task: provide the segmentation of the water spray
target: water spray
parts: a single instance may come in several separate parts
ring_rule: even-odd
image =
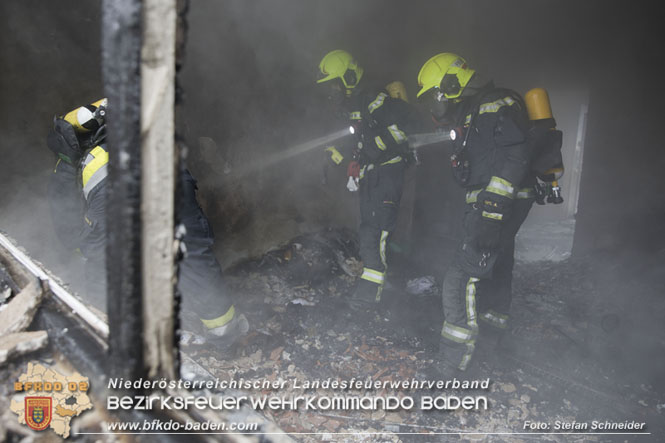
[[[283,161],[310,151],[325,145],[346,137],[355,133],[355,128],[351,127],[347,127],[321,137],[316,138],[300,144],[290,147],[287,149],[268,156],[258,164],[255,164],[240,170],[237,174],[242,176],[260,168],[269,167]]]
[[[347,127],[328,134],[288,148],[288,149],[270,155],[260,162],[241,169],[240,171],[236,170],[236,174],[242,176],[261,168],[269,167],[281,162],[344,138],[356,134],[357,130],[353,125]],[[454,141],[458,136],[457,130],[452,130],[440,131],[429,133],[415,134],[408,136],[409,147],[414,150],[421,147],[446,141]]]

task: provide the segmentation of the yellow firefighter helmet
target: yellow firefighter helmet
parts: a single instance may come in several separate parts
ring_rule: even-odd
[[[469,68],[465,60],[461,57],[452,53],[440,53],[429,59],[422,67],[418,75],[418,83],[421,88],[417,95],[419,97],[426,92],[437,87],[446,99],[454,99],[459,97],[473,75],[475,71]]]
[[[348,93],[357,85],[362,77],[364,70],[357,63],[349,52],[342,50],[335,50],[326,54],[321,61],[319,65],[322,77],[317,80],[317,83],[321,83],[336,79],[340,79]]]

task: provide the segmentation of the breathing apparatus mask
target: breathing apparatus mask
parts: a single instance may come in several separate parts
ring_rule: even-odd
[[[420,97],[419,100],[428,111],[437,124],[453,124],[453,118],[459,99],[447,99],[444,93],[438,88],[433,88]]]
[[[339,108],[344,104],[346,97],[346,90],[339,79],[335,79],[327,82],[327,97],[328,103],[334,108]]]

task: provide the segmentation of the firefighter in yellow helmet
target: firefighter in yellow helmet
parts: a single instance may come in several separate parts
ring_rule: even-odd
[[[466,207],[463,220],[463,236],[453,261],[446,273],[442,291],[444,318],[440,341],[440,355],[435,369],[440,375],[451,376],[468,368],[480,333],[480,342],[496,345],[508,327],[510,305],[515,236],[534,202],[535,175],[530,171],[531,149],[527,140],[528,120],[522,98],[513,91],[494,87],[493,82],[483,80],[460,56],[450,53],[440,53],[429,59],[422,67],[418,75],[419,91],[417,97],[429,110],[434,120],[453,127],[463,128],[454,143],[454,153],[451,160],[454,178],[466,191]]]
[[[105,134],[107,100],[103,99],[88,105],[84,105],[60,117],[56,117],[47,139],[47,146],[56,154],[57,160],[50,182],[48,193],[52,216],[57,234],[69,250],[78,250],[86,260],[85,270],[86,290],[89,297],[97,300],[106,293],[105,254],[107,235],[106,193],[109,185],[107,169],[109,158]],[[196,182],[187,169],[181,169],[181,194],[177,211],[178,220],[185,229],[183,240],[186,248],[186,254],[179,264],[178,288],[183,297],[184,316],[183,325],[185,329],[202,333],[209,343],[224,350],[248,331],[248,322],[244,315],[236,312],[233,302],[225,288],[220,266],[212,250],[214,239],[211,227],[196,198]]]
[[[349,307],[358,311],[366,311],[380,301],[388,267],[386,254],[389,238],[396,226],[405,173],[412,156],[408,146],[407,134],[415,129],[417,122],[413,108],[406,101],[391,97],[385,89],[375,87],[370,84],[364,71],[350,53],[344,50],[335,50],[326,54],[320,62],[320,77],[317,82],[326,88],[328,99],[339,115],[354,128],[355,139],[347,152],[337,146],[328,148],[333,161],[338,164],[347,163],[348,187],[349,191],[359,191],[361,222],[359,230],[360,252],[364,268],[356,289],[350,299]]]

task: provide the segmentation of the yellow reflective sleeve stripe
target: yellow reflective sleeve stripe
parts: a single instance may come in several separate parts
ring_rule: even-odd
[[[84,188],[93,174],[103,166],[108,163],[108,153],[104,149],[97,145],[90,153],[94,158],[88,163],[85,166],[82,173],[82,183]]]
[[[389,126],[388,125],[388,129],[391,134],[397,143],[402,143],[408,140],[405,133],[398,128],[396,124],[394,124]]]
[[[342,161],[344,157],[343,156],[334,146],[331,146],[325,149],[326,151],[330,152],[332,161],[339,165]]]
[[[353,120],[360,120],[362,119],[360,111],[354,111],[350,113],[350,119]]]
[[[503,196],[510,198],[514,198],[513,197],[515,190],[512,184],[508,181],[502,178],[495,176],[493,176],[490,181],[486,188],[487,191]]]
[[[226,313],[219,317],[210,320],[202,319],[201,320],[205,327],[212,329],[216,328],[221,327],[227,324],[233,319],[235,312],[233,304]]]
[[[360,278],[377,284],[382,285],[385,279],[385,274],[379,271],[368,268],[364,268],[363,273]]]
[[[387,147],[380,136],[376,136],[375,139],[376,144],[379,149],[385,151]]]
[[[397,156],[387,161],[380,164],[381,166],[385,165],[398,163],[402,161],[403,160],[401,156]]]
[[[518,190],[515,196],[518,199],[525,199],[534,198],[535,196],[535,192],[533,188],[523,188]]]
[[[479,114],[490,113],[495,113],[499,111],[502,107],[507,106],[511,106],[517,102],[513,98],[508,96],[498,100],[491,102],[485,103],[480,105],[479,110]]]
[[[98,145],[87,155],[84,164],[82,174],[82,181],[84,197],[87,199],[91,191],[106,178],[107,174],[108,160],[108,152]]]
[[[517,102],[513,98],[508,96],[501,99],[495,101],[482,104],[479,107],[479,114],[490,113],[495,113],[499,111],[503,106],[511,106]],[[471,121],[471,114],[467,114],[465,118],[464,123],[465,127],[469,125]]]
[[[60,158],[59,157],[54,168],[53,172],[56,173],[57,173],[57,170],[58,166],[60,163],[62,159]]]
[[[372,113],[381,106],[383,105],[384,101],[387,96],[387,94],[382,92],[378,94],[377,98],[368,105],[368,109],[371,115],[371,113]]]
[[[359,175],[359,179],[365,178],[364,177],[366,172],[370,171],[371,170],[375,167],[374,166],[373,164],[368,164],[370,165],[363,166],[360,171]]]
[[[503,218],[503,214],[499,213],[493,213],[485,211],[482,211],[482,216],[488,218],[501,221]]]
[[[477,198],[478,194],[483,190],[481,189],[477,189],[479,190],[474,190],[466,192],[466,203],[473,203],[477,202]]]

